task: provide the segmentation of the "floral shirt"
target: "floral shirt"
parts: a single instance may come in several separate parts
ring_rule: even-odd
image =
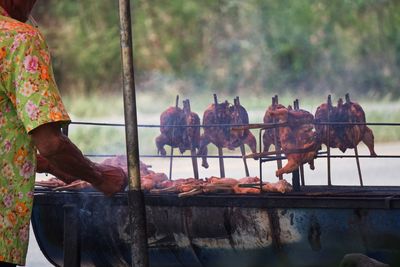
[[[29,132],[39,126],[51,122],[61,121],[66,123],[70,120],[66,112],[53,77],[49,52],[46,44],[41,34],[36,28],[10,18],[0,6],[0,166],[0,260],[20,265],[25,265],[25,259],[28,245],[30,216],[32,209],[36,162],[36,150],[31,140]]]

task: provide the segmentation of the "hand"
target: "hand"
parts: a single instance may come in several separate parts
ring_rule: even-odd
[[[122,168],[108,165],[104,164],[95,164],[95,169],[101,174],[101,179],[91,182],[94,187],[105,194],[105,195],[110,196],[114,195],[115,193],[123,191],[127,185],[128,181],[128,178]]]

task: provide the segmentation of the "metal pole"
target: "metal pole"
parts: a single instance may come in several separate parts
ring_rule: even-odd
[[[64,263],[63,261],[65,267],[76,267],[80,266],[80,260],[81,262],[80,255],[80,230],[78,209],[76,205],[68,204],[63,207],[64,209]]]
[[[133,56],[132,33],[131,27],[130,0],[119,0],[120,33],[121,43],[121,55],[123,79],[124,112],[125,114],[125,128],[127,149],[129,184],[128,200],[130,220],[131,248],[131,262],[133,267],[149,267],[147,246],[146,223],[146,219],[144,197],[141,188],[140,174],[139,155],[136,106]]]

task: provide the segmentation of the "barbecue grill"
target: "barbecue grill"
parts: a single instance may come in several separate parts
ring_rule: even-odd
[[[396,265],[400,262],[400,219],[400,201],[399,197],[400,187],[394,186],[304,186],[304,175],[298,170],[292,174],[292,183],[295,190],[284,195],[276,193],[265,193],[258,195],[229,195],[225,194],[199,195],[181,199],[175,194],[145,194],[147,221],[147,231],[150,265],[155,267],[174,266],[239,266],[337,266],[345,254],[357,252],[365,254],[382,261]],[[48,260],[56,266],[75,266],[66,264],[66,260],[75,262],[77,266],[131,266],[128,198],[126,193],[120,193],[112,198],[105,197],[101,194],[91,190],[60,192],[37,188],[32,218],[33,229],[40,248]],[[260,160],[260,177],[262,177],[262,163],[285,158],[281,154],[263,156]],[[73,122],[79,125],[96,125],[100,127],[122,127],[122,124]],[[351,155],[333,155],[325,151],[318,154],[320,158],[355,157]],[[138,125],[138,127],[160,127],[160,125]],[[241,159],[241,156],[222,156],[226,158],[234,158]],[[400,125],[378,123],[383,126],[398,126]],[[162,157],[157,155],[141,155],[145,157]],[[383,155],[378,157],[399,157],[394,155]],[[191,156],[176,156],[172,157],[182,157],[190,160]],[[262,129],[258,138],[262,139]],[[254,187],[259,185],[245,185]]]
[[[272,193],[255,196],[220,195],[203,195],[186,198],[179,198],[175,195],[145,195],[150,265],[155,267],[174,266],[307,266],[338,266],[341,259],[347,253],[360,252],[397,266],[400,259],[400,219],[400,200],[398,196],[399,187],[339,187],[335,186],[327,187],[308,186],[301,188],[301,192],[292,192],[284,196]],[[48,260],[56,266],[63,266],[65,254],[72,258],[80,256],[80,266],[130,266],[130,244],[127,195],[122,193],[112,198],[107,198],[96,192],[54,192],[46,190],[36,190],[32,224],[39,246]]]
[[[257,195],[200,195],[182,199],[173,194],[156,195],[148,194],[144,196],[146,215],[146,228],[140,225],[143,221],[131,221],[132,211],[132,199],[140,199],[134,208],[142,208],[139,194],[132,189],[127,193],[120,193],[111,199],[91,190],[75,192],[56,192],[36,187],[32,219],[33,229],[40,248],[48,260],[56,266],[130,266],[135,264],[131,261],[144,261],[136,266],[146,266],[145,252],[141,251],[141,247],[146,245],[143,236],[147,239],[150,265],[154,267],[175,266],[195,267],[206,266],[214,267],[225,266],[241,267],[264,266],[337,266],[345,254],[359,252],[396,266],[400,263],[400,201],[399,197],[400,187],[354,186],[332,186],[330,180],[330,158],[336,157],[326,150],[317,156],[328,158],[328,186],[305,186],[305,177],[301,168],[293,173],[292,182],[295,191],[286,194],[268,193]],[[268,155],[260,158],[260,179],[262,177],[262,163],[275,160],[279,166],[283,157],[277,150],[274,155]],[[130,166],[136,158],[137,142],[128,139],[128,156]],[[133,111],[126,127],[131,131],[139,127],[160,127],[160,125],[138,125]],[[74,124],[121,127],[125,124],[90,123],[78,122]],[[358,151],[355,155],[361,186],[362,180]],[[124,77],[134,89],[133,78],[124,72]],[[260,145],[265,125],[255,125],[260,129],[259,140]],[[220,164],[223,158],[244,158],[241,156],[225,156],[219,153]],[[134,97],[127,100],[127,107],[135,106]],[[123,19],[130,19],[128,10],[122,10]],[[125,97],[132,97],[125,85]],[[171,155],[171,173],[173,157],[194,157],[192,156],[175,156]],[[278,122],[267,127],[279,127]],[[142,155],[142,157],[155,157],[158,155]],[[125,7],[128,1],[119,0]],[[260,185],[246,185],[254,187],[262,185],[262,179]],[[247,125],[233,125],[241,128]],[[224,165],[220,165],[222,175]],[[135,215],[142,216],[140,211]]]

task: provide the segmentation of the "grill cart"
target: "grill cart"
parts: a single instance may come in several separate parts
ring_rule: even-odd
[[[400,264],[400,187],[363,186],[359,158],[364,157],[354,150],[361,186],[332,186],[330,179],[330,158],[334,157],[329,150],[317,156],[328,158],[328,186],[305,186],[304,172],[301,167],[293,173],[292,182],[294,190],[283,195],[279,193],[265,193],[254,195],[210,194],[182,198],[175,194],[142,194],[140,184],[136,108],[133,69],[129,0],[120,0],[121,44],[123,68],[125,115],[125,126],[127,139],[127,148],[130,182],[129,191],[110,198],[91,190],[58,192],[36,187],[32,219],[33,230],[40,248],[48,260],[56,266],[91,266],[214,267],[257,267],[261,266],[304,267],[338,266],[344,255],[350,253],[362,253],[395,266]],[[276,161],[279,167],[284,156],[278,151],[259,159],[261,184],[262,186],[262,164],[267,161]],[[224,177],[223,155],[219,150],[220,174]],[[261,152],[262,129],[265,125],[253,126],[261,129],[259,139]],[[247,174],[247,166],[244,159]]]

